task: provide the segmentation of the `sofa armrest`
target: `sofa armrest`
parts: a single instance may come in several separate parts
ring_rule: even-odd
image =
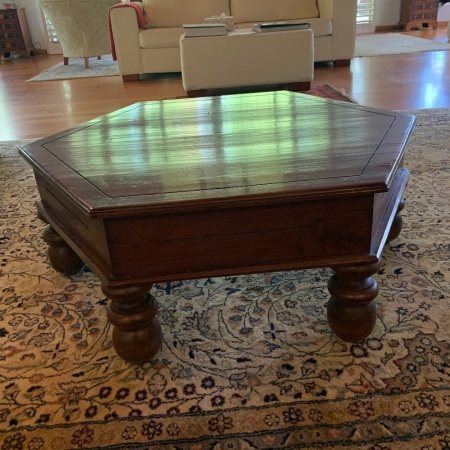
[[[354,58],[355,42],[356,28],[357,0],[317,0],[319,12],[321,18],[332,18],[332,50],[333,60],[346,60]]]
[[[112,8],[110,11],[110,21],[113,40],[119,66],[119,70],[122,77],[129,75],[137,75],[143,73],[143,67],[139,36],[140,31],[136,15],[136,11],[132,8],[122,7],[124,8]],[[142,2],[132,2],[134,3],[143,7]]]

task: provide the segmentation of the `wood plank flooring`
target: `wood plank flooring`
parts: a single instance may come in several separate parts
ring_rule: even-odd
[[[185,96],[180,74],[166,74],[152,77],[144,81],[123,83],[120,77],[109,77],[26,83],[28,79],[63,60],[61,55],[41,55],[30,58],[4,61],[0,64],[0,141],[44,137],[136,102]],[[360,104],[381,108],[399,110],[450,107],[450,51],[441,51],[401,55],[355,58],[349,67],[316,67],[313,85],[329,84],[343,90]],[[413,31],[406,34],[447,43],[446,27],[440,27],[436,30]]]

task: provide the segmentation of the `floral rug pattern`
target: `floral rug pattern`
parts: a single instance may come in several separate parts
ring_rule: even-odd
[[[450,109],[412,111],[417,117],[417,125],[407,151],[406,166],[412,171],[405,195],[407,200],[402,235],[385,248],[379,273],[378,320],[373,334],[361,344],[348,344],[335,337],[328,328],[326,316],[328,269],[194,280],[155,285],[151,291],[159,302],[159,318],[163,331],[163,347],[154,360],[141,366],[128,364],[117,357],[111,344],[111,331],[106,318],[107,301],[101,292],[99,280],[87,269],[68,277],[54,272],[47,263],[46,246],[41,237],[44,224],[34,215],[37,192],[32,171],[17,153],[19,142],[0,142],[0,420],[0,450],[97,449],[279,449],[450,450],[450,204]]]

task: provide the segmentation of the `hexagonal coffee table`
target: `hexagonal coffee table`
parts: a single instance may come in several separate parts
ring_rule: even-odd
[[[414,116],[284,91],[193,99],[171,100],[139,103],[22,147],[20,152],[33,168],[41,199],[38,203],[39,215],[48,223],[43,236],[49,246],[49,259],[55,269],[66,273],[78,270],[85,261],[101,280],[103,292],[109,298],[108,317],[113,327],[113,342],[118,355],[132,363],[146,362],[158,351],[161,341],[161,330],[156,318],[157,304],[149,292],[154,282],[236,274],[329,267],[334,271],[329,283],[328,321],[332,331],[344,340],[357,341],[369,336],[375,325],[377,284],[373,276],[378,271],[382,246],[401,231],[402,194],[409,174],[403,167],[405,149],[415,121]]]

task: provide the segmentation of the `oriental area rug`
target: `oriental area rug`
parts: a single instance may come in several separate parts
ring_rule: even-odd
[[[159,302],[159,318],[163,331],[162,348],[153,360],[143,365],[130,365],[117,357],[111,344],[111,330],[106,319],[106,301],[97,278],[87,269],[67,277],[54,272],[47,263],[47,248],[41,237],[44,225],[36,216],[34,203],[38,197],[31,168],[17,155],[19,142],[0,142],[0,417],[0,450],[131,449],[204,450],[219,449],[450,450],[450,109],[409,111],[417,116],[417,125],[408,147],[405,165],[412,171],[405,194],[404,226],[402,234],[383,250],[382,265],[376,277],[380,287],[377,324],[372,335],[358,344],[345,343],[332,334],[326,321],[327,282],[331,272],[327,269],[201,279],[157,284],[151,290]]]

